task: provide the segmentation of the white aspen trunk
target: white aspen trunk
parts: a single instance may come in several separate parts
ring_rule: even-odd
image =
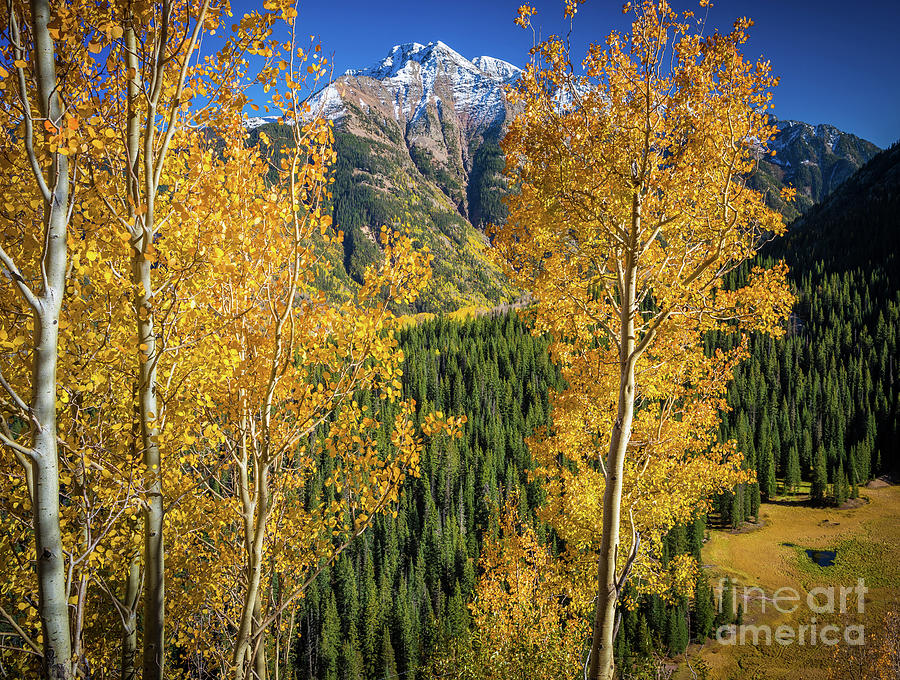
[[[598,593],[593,630],[590,679],[595,680],[611,680],[614,676],[614,639],[618,593],[616,575],[621,515],[622,485],[625,455],[630,437],[634,408],[634,366],[630,361],[620,380],[618,412],[606,464],[607,470],[607,479],[603,503],[603,532],[598,563]]]
[[[140,592],[140,556],[136,554],[131,558],[122,605],[126,608],[124,627],[121,644],[121,655],[120,676],[121,680],[137,680],[137,670],[135,664],[137,649],[137,609]]]
[[[138,620],[137,613],[140,602],[141,586],[141,558],[140,551],[135,550],[131,557],[128,574],[126,577],[124,594],[121,603],[125,613],[123,619],[123,629],[121,641],[120,680],[137,680],[138,676],[136,663],[138,644]],[[132,423],[131,440],[131,452],[132,458],[136,457],[139,432],[139,416],[137,405],[134,403],[134,418]],[[132,400],[136,398],[136,383],[132,393]],[[140,530],[135,526],[135,533]]]
[[[239,628],[236,638],[232,660],[235,680],[244,680],[249,660],[257,675],[259,671],[257,661],[261,656],[258,651],[254,654],[254,646],[250,644],[254,633],[258,632],[255,625],[259,610],[259,588],[261,579],[263,542],[269,510],[268,483],[268,468],[264,464],[258,466],[255,472],[256,499],[254,505],[244,503],[245,523],[245,542],[247,547],[248,567],[247,573],[248,583],[242,608]],[[255,503],[255,521],[251,521],[251,514],[254,510]],[[246,478],[242,472],[242,482],[246,483]],[[249,493],[241,495],[249,499]]]
[[[294,606],[291,610],[290,624],[286,641],[284,648],[284,661],[286,676],[291,680],[293,680],[295,676],[291,658],[291,642],[294,638],[294,634],[296,621],[296,607]]]
[[[128,110],[126,151],[129,169],[128,185],[132,203],[132,282],[135,288],[134,301],[139,348],[139,376],[137,390],[142,457],[148,478],[146,503],[143,520],[143,548],[144,578],[143,601],[143,680],[161,680],[164,676],[165,644],[164,636],[165,616],[164,507],[161,458],[158,442],[157,364],[159,359],[153,312],[151,264],[146,256],[155,235],[154,210],[156,187],[154,183],[152,162],[155,119],[155,102],[149,102],[143,129],[141,123],[142,115],[138,103],[142,94],[138,48],[132,16],[126,13],[124,29],[127,61],[130,73],[127,92]],[[136,213],[138,205],[143,210],[143,220]],[[162,46],[166,45],[166,34],[159,39]]]
[[[253,657],[254,680],[266,680],[268,668],[266,650],[266,642],[264,633],[260,633],[259,622],[263,619],[262,610],[262,599],[260,596],[259,589],[257,586],[257,595],[254,605],[252,635],[253,644],[251,646],[251,650]]]
[[[635,333],[634,314],[636,310],[636,275],[637,263],[635,259],[638,232],[640,227],[640,200],[634,196],[630,242],[626,248],[624,267],[624,288],[621,292],[619,328],[620,338],[620,383],[618,397],[617,419],[613,427],[606,463],[606,483],[604,491],[601,546],[598,561],[598,592],[594,619],[589,671],[589,680],[613,680],[615,673],[614,642],[618,594],[617,567],[623,486],[624,462],[631,435],[635,398]]]
[[[140,351],[140,379],[138,390],[143,460],[149,479],[144,517],[144,557],[143,680],[161,680],[164,676],[165,577],[163,532],[164,512],[160,451],[157,443],[159,432],[156,422],[159,416],[156,389],[156,368],[158,356],[153,319],[151,296],[152,287],[150,263],[143,254],[148,246],[143,243],[148,238],[146,234],[135,247],[133,265],[133,281],[137,288],[135,299],[139,343],[145,348]]]
[[[68,208],[70,200],[68,156],[56,153],[47,183],[51,196],[44,204],[45,246],[41,261],[44,278],[38,309],[35,310],[33,336],[34,351],[32,368],[33,388],[31,408],[36,422],[33,440],[33,505],[39,608],[43,638],[43,674],[47,678],[68,680],[73,677],[70,624],[68,615],[65,568],[59,516],[59,482],[56,411],[57,388],[56,383],[59,319],[66,278]],[[62,113],[57,92],[54,45],[48,29],[51,15],[49,0],[31,0],[35,74],[41,115],[59,126]]]
[[[56,435],[56,349],[58,322],[58,302],[57,310],[47,309],[35,319],[36,345],[34,355],[34,394],[32,409],[39,428],[34,437],[34,487],[33,505],[39,609],[42,627],[44,652],[43,665],[45,677],[59,680],[72,678],[71,637],[67,603],[66,580],[59,512],[59,482]],[[65,236],[64,230],[62,235],[50,238],[61,238],[64,248]],[[54,303],[45,296],[44,301]]]

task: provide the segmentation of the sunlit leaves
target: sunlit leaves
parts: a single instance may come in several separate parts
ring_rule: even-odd
[[[438,675],[449,674],[462,679],[505,680],[515,678],[533,678],[537,680],[551,680],[572,675],[572,669],[580,667],[584,636],[588,633],[586,620],[579,615],[582,605],[563,564],[546,546],[540,544],[532,528],[517,515],[515,500],[512,496],[499,514],[496,535],[486,538],[479,564],[480,575],[474,599],[470,606],[474,627],[473,637],[454,641],[452,649],[438,654]]]
[[[730,33],[699,34],[689,15],[679,15],[666,2],[642,2],[624,9],[634,15],[630,33],[611,33],[604,42],[591,45],[581,65],[573,63],[566,40],[553,35],[533,49],[535,58],[509,96],[521,108],[504,141],[508,180],[519,189],[509,198],[510,220],[495,232],[494,244],[507,273],[534,296],[535,329],[552,337],[551,353],[562,369],[569,388],[555,397],[552,428],[535,436],[530,444],[550,499],[542,514],[566,542],[573,581],[586,594],[596,586],[596,557],[603,531],[603,499],[611,435],[626,395],[628,366],[634,366],[634,416],[625,457],[619,568],[637,536],[642,538],[634,580],[642,589],[663,593],[691,580],[684,569],[663,569],[653,556],[665,531],[704,510],[710,496],[748,478],[734,444],[715,444],[728,380],[747,350],[741,342],[729,353],[704,354],[702,334],[714,330],[780,332],[792,304],[784,266],[754,270],[746,287],[729,291],[723,284],[725,275],[786,226],[745,181],[775,130],[768,116],[774,79],[768,62],[747,60],[741,53],[751,21],[738,20]],[[528,26],[531,9],[524,5],[516,22]],[[566,3],[566,16],[573,17],[577,3]]]
[[[260,586],[269,630],[285,634],[274,592],[301,594],[308,577],[380,513],[393,512],[404,477],[418,474],[418,458],[427,439],[457,433],[465,420],[430,414],[420,432],[412,404],[400,403],[401,362],[390,303],[412,300],[429,279],[430,254],[415,250],[408,235],[384,230],[385,261],[371,270],[359,296],[334,306],[315,287],[321,241],[340,242],[340,230],[327,212],[334,151],[332,124],[310,109],[303,91],[328,76],[330,64],[313,39],[305,46],[279,40],[297,18],[294,2],[274,1],[226,26],[226,4],[211,3],[199,32],[227,36],[219,52],[188,55],[183,41],[170,41],[159,72],[153,68],[163,5],[154,2],[55,5],[51,31],[67,70],[61,89],[67,108],[59,120],[44,120],[34,108],[36,157],[43,164],[54,154],[70,156],[75,196],[69,240],[69,269],[60,324],[58,408],[63,539],[72,578],[68,585],[73,618],[84,621],[79,640],[91,674],[110,675],[118,668],[123,619],[120,599],[129,564],[141,552],[142,518],[154,481],[162,480],[165,509],[167,639],[191,662],[228,673],[239,613],[248,587],[247,512],[260,523],[265,567]],[[29,62],[5,51],[0,56],[3,131],[0,135],[0,236],[4,248],[36,284],[45,205],[21,142],[24,120],[15,88],[17,71],[31,79]],[[1,602],[30,640],[40,642],[32,564],[23,557],[33,551],[25,470],[4,448],[0,468],[7,482],[0,497]],[[5,276],[0,291],[0,365],[5,379],[28,396],[31,314]],[[273,107],[292,130],[293,147],[277,159],[247,145],[242,120],[247,88],[258,76],[267,83]],[[131,103],[140,121],[141,153],[157,159],[159,191],[145,190],[148,170],[128,154],[128,84],[136,78],[140,95]],[[384,425],[353,398],[361,390],[398,405],[386,446],[374,444]],[[33,659],[24,640],[3,638],[2,666],[26,677]],[[137,400],[139,368],[150,363],[156,368],[157,413],[141,413]],[[202,3],[181,0],[171,3],[170,34],[190,35]],[[149,440],[161,450],[162,465],[144,465],[139,420],[156,431]],[[28,419],[8,400],[0,413],[17,437],[28,438]],[[137,26],[138,69],[127,67],[125,39],[129,25]],[[154,338],[137,338],[134,320],[155,322]],[[149,283],[132,276],[134,262],[150,265]],[[309,490],[316,474],[324,476],[328,492]]]

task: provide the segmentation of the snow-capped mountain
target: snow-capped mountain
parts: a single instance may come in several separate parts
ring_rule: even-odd
[[[810,143],[814,140],[823,142],[831,150],[840,140],[844,133],[835,127],[827,124],[812,125],[801,121],[783,119],[776,122],[779,131],[769,145],[770,149],[781,151],[789,145],[801,141]]]
[[[518,78],[522,71],[522,69],[508,62],[493,57],[485,56],[472,58],[472,63],[484,73],[508,83],[512,83]]]
[[[433,268],[438,287],[425,302],[423,309],[453,309],[465,304],[493,305],[516,295],[485,253],[485,225],[505,220],[503,158],[499,142],[512,113],[504,93],[522,71],[517,66],[490,56],[467,58],[440,41],[426,44],[413,42],[393,46],[382,59],[370,67],[349,70],[311,98],[312,110],[321,111],[335,122],[335,146],[334,221],[344,232],[342,268],[336,259],[337,290],[351,279],[360,281],[366,266],[379,258],[376,234],[386,224],[406,223],[435,256]],[[778,120],[779,132],[769,146],[775,156],[762,156],[750,184],[767,193],[770,204],[791,219],[821,199],[878,151],[875,145],[833,127]],[[799,189],[796,205],[784,205],[778,195],[786,183]],[[247,126],[252,128],[270,121],[248,118]]]
[[[490,56],[477,56],[470,60],[441,41],[425,44],[413,42],[393,46],[382,59],[369,67],[349,70],[310,99],[311,108],[334,120],[338,160],[334,189],[335,221],[344,231],[344,268],[351,278],[359,280],[366,265],[378,256],[375,236],[383,224],[408,221],[435,256],[433,270],[440,287],[432,308],[454,308],[466,303],[493,305],[512,295],[502,275],[483,253],[488,240],[479,227],[504,219],[505,212],[500,199],[505,190],[501,173],[503,161],[498,142],[511,113],[504,93],[522,71],[517,66]]]
[[[436,154],[440,161],[452,161],[443,151],[450,138],[458,137],[461,163],[466,166],[468,142],[492,132],[495,136],[506,120],[508,112],[504,90],[518,77],[521,68],[497,58],[483,56],[467,59],[444,43],[439,41],[426,44],[414,42],[394,46],[381,61],[367,68],[349,70],[314,98],[312,108],[322,107],[326,115],[337,121],[361,113],[395,120],[411,146],[421,146]]]
[[[444,115],[444,109],[450,107],[465,124],[467,132],[501,123],[506,119],[504,86],[516,78],[520,70],[511,64],[491,57],[478,57],[470,61],[441,41],[424,45],[417,43],[398,45],[378,64],[367,69],[348,71],[345,77],[356,79],[366,78],[380,81],[390,93],[396,119],[412,124],[428,114],[430,106],[436,106],[439,117]]]
[[[278,122],[279,116],[273,115],[271,116],[251,116],[243,119],[243,125],[248,130],[252,130],[266,124]]]
[[[368,67],[349,70],[314,96],[310,105],[335,121],[338,132],[364,140],[383,155],[390,149],[400,153],[392,162],[411,166],[418,176],[409,179],[420,185],[424,180],[438,189],[458,215],[479,226],[490,218],[483,208],[479,186],[495,183],[498,167],[492,167],[487,173],[479,161],[498,155],[493,152],[511,113],[505,92],[521,73],[520,67],[488,55],[468,59],[441,41],[426,44],[412,42],[393,46],[382,60]]]
[[[426,44],[414,42],[394,46],[382,60],[366,68],[350,70],[318,94],[314,102],[347,132],[376,139],[387,129],[397,132],[417,166],[423,158],[434,170],[443,170],[465,186],[470,185],[470,175],[475,172],[475,153],[485,139],[498,139],[510,114],[504,91],[522,73],[519,67],[488,55],[468,59],[444,43],[439,41]],[[773,204],[792,217],[822,199],[878,151],[877,146],[825,123],[815,126],[789,119],[777,121],[779,132],[769,145],[776,155],[762,158],[755,187],[769,192]],[[794,207],[782,205],[777,197],[781,185],[789,183],[798,189],[798,200]],[[481,222],[477,205],[469,207],[469,195],[460,199],[448,191],[463,216]]]

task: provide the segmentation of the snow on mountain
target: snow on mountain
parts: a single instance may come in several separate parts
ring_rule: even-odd
[[[823,124],[813,125],[800,121],[785,119],[777,121],[778,132],[768,144],[768,148],[778,152],[793,144],[800,142],[808,143],[820,143],[825,145],[830,151],[845,133],[831,125]]]
[[[373,260],[378,245],[373,237],[382,226],[405,216],[434,255],[435,279],[450,298],[494,300],[506,295],[502,273],[482,254],[488,239],[478,227],[504,219],[500,197],[505,189],[499,140],[511,113],[504,91],[520,72],[513,64],[485,56],[470,60],[440,41],[426,44],[414,42],[396,45],[381,59],[369,67],[349,70],[318,92],[309,102],[313,111],[321,111],[335,122],[335,149],[343,162],[337,163],[334,199],[334,220],[344,228],[343,263],[349,276],[356,279]]]
[[[278,120],[279,116],[272,115],[274,116],[253,116],[245,118],[243,122],[244,127],[249,130],[252,130],[265,124],[274,122]]]
[[[789,206],[782,204],[779,199],[770,199],[774,207],[782,211],[790,219],[824,198],[877,153],[879,149],[872,143],[827,124],[812,125],[801,121],[782,119],[773,121],[777,127],[777,132],[767,145],[769,151],[774,151],[775,155],[762,157],[752,186],[756,189],[766,191],[768,196],[776,196],[772,188],[790,184],[798,190],[797,202]]]
[[[344,90],[339,83],[332,83],[316,94],[309,101],[312,112],[316,114],[320,112],[326,117],[334,121],[338,121],[346,115],[346,111],[342,95]]]
[[[510,83],[516,80],[522,71],[522,69],[508,62],[489,56],[480,56],[472,59],[471,62],[484,73],[494,78]]]
[[[372,233],[401,214],[410,215],[422,228],[423,238],[443,270],[435,276],[447,282],[450,289],[480,287],[472,281],[489,281],[492,287],[503,277],[465,244],[487,243],[480,227],[506,219],[501,199],[508,191],[500,138],[515,111],[505,94],[523,71],[511,63],[487,55],[468,59],[441,41],[426,43],[411,42],[393,46],[381,60],[366,68],[349,70],[316,93],[309,102],[313,112],[321,112],[335,122],[335,149],[345,162],[339,168],[345,193],[335,195],[335,217],[346,229],[344,260],[349,275],[357,276],[371,259]],[[779,131],[768,147],[775,155],[760,155],[758,169],[749,179],[752,188],[766,193],[771,205],[791,218],[821,199],[878,151],[873,144],[828,125],[810,125],[796,121],[776,121]],[[562,89],[554,95],[561,110],[579,105],[574,92]],[[780,188],[788,184],[798,189],[796,205],[785,205],[780,198]],[[268,122],[273,118],[247,118],[246,125],[250,129]],[[577,83],[578,93],[588,93],[589,83]]]
[[[321,90],[311,102],[313,106],[323,105],[326,115],[337,120],[346,115],[346,102],[359,103],[364,108],[380,104],[396,120],[405,126],[414,124],[436,108],[441,115],[449,108],[459,117],[468,130],[482,130],[505,121],[506,109],[504,90],[522,70],[500,59],[484,56],[469,60],[441,41],[424,44],[413,42],[395,45],[381,61],[367,68],[349,70],[334,83]],[[360,96],[359,90],[364,90],[375,97]]]

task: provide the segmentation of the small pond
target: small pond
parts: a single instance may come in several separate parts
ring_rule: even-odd
[[[832,550],[813,550],[809,549],[805,551],[808,557],[816,564],[821,567],[826,567],[833,566],[836,558],[837,552]]]

